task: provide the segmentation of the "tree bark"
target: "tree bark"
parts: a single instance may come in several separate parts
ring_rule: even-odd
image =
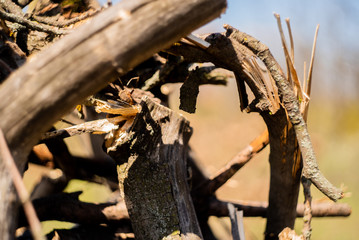
[[[266,238],[278,238],[278,234],[287,226],[293,228],[296,215],[296,207],[300,181],[301,168],[297,169],[293,172],[293,165],[297,157],[297,147],[295,131],[286,115],[284,108],[280,107],[275,113],[269,109],[274,109],[271,102],[266,93],[270,86],[265,83],[260,86],[260,81],[255,81],[248,73],[245,64],[248,59],[255,58],[255,54],[237,39],[238,31],[233,29],[229,29],[226,34],[212,34],[206,37],[206,40],[212,44],[206,51],[190,46],[175,46],[168,50],[173,53],[183,55],[187,61],[202,62],[212,62],[218,66],[231,70],[235,73],[238,85],[240,87],[240,81],[245,81],[252,91],[256,98],[249,106],[250,110],[259,112],[265,121],[268,128],[271,149],[269,162],[271,174],[269,204],[267,211],[267,219]]]
[[[0,120],[0,126],[4,131],[8,143],[18,167],[23,171],[27,156],[34,144],[39,140],[42,133],[49,129],[51,125],[74,106],[82,101],[88,96],[95,93],[104,87],[117,76],[125,73],[155,53],[167,47],[200,26],[217,17],[222,13],[226,6],[226,0],[189,0],[184,2],[179,0],[163,1],[140,0],[136,1],[125,0],[117,5],[106,10],[79,28],[73,33],[63,38],[41,53],[34,57],[5,81],[0,88],[0,95],[3,99],[0,103],[0,111],[3,116]],[[1,239],[11,239],[16,225],[14,202],[12,187],[7,175],[3,171],[0,175],[0,182],[5,183],[0,190],[0,196],[9,196],[1,201],[1,219],[6,219],[0,227]]]
[[[124,139],[110,155],[116,160],[119,165],[118,169],[120,188],[125,200],[131,220],[136,239],[198,239],[202,238],[186,179],[187,179],[187,165],[186,165],[188,142],[192,132],[188,121],[180,115],[165,107],[155,103],[146,98],[141,104],[142,110],[135,119],[134,123]]]
[[[285,110],[281,108],[276,114],[272,115],[263,113],[261,114],[267,125],[269,133],[270,147],[269,164],[270,162],[270,178],[269,203],[266,216],[267,220],[265,239],[278,239],[278,234],[286,227],[293,229],[296,217],[297,216],[296,209],[298,198],[301,172],[301,168],[295,170],[296,161],[301,161],[300,156],[297,154],[299,150],[297,145],[295,132],[293,127],[287,119]]]

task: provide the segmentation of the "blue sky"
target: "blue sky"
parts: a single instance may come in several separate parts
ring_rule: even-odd
[[[316,63],[314,71],[314,77],[318,78],[314,87],[320,91],[331,92],[335,90],[338,96],[343,97],[359,98],[359,73],[357,56],[359,55],[359,1],[355,0],[260,0],[250,1],[228,0],[228,7],[226,12],[222,16],[196,31],[196,33],[221,32],[224,31],[222,25],[226,23],[242,31],[249,33],[269,46],[273,54],[283,63],[283,57],[277,25],[273,13],[279,13],[284,21],[285,18],[290,18],[294,38],[296,54],[296,65],[297,71],[301,76],[303,67],[303,61],[309,61],[312,43],[316,25],[320,24],[317,48]]]
[[[298,73],[302,74],[303,61],[309,61],[310,53],[310,49],[312,45],[316,25],[320,24],[314,73],[316,83],[314,87],[319,91],[324,91],[326,95],[335,92],[337,97],[359,98],[359,73],[358,69],[359,43],[358,39],[359,35],[359,1],[351,0],[298,0],[294,1],[284,0],[265,0],[247,1],[229,0],[227,12],[220,18],[214,21],[200,29],[199,32],[223,31],[222,26],[225,22],[237,28],[254,36],[269,46],[274,55],[283,63],[283,57],[277,25],[273,13],[275,12],[280,14],[284,25],[284,19],[288,17],[290,18],[294,38],[296,54],[296,66]]]

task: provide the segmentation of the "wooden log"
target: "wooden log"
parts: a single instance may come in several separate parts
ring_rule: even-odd
[[[136,238],[137,239],[202,239],[201,233],[187,183],[187,168],[186,164],[188,143],[192,131],[187,120],[180,115],[165,107],[153,102],[146,97],[141,105],[142,110],[136,118],[130,130],[117,147],[109,153],[119,164],[118,170],[120,187],[121,192],[124,196]]]
[[[41,53],[34,57],[8,78],[0,87],[0,95],[3,99],[0,103],[0,111],[3,116],[0,120],[0,126],[3,130],[17,164],[21,171],[24,169],[26,158],[32,147],[40,138],[41,134],[48,130],[53,123],[88,96],[97,92],[118,76],[125,73],[155,53],[167,47],[200,26],[219,16],[226,7],[226,0],[190,0],[186,1],[176,0],[163,1],[145,0],[124,0],[116,6],[109,8],[67,36],[63,38]],[[15,224],[16,200],[10,182],[8,176],[1,171],[0,180],[3,184],[0,190],[0,196],[9,196],[2,203],[2,210],[0,214],[0,222],[5,223],[0,226],[0,235],[2,239],[12,239]]]

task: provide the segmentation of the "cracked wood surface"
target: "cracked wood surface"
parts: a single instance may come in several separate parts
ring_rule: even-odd
[[[185,118],[169,109],[154,102],[145,97],[141,105],[142,110],[136,117],[133,124],[117,148],[109,152],[119,165],[118,170],[120,190],[124,197],[136,238],[137,239],[202,239],[201,233],[187,182],[187,161],[188,142],[192,132],[188,122]]]

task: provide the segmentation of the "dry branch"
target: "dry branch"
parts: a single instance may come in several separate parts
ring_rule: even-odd
[[[337,203],[325,202],[321,203],[320,202],[312,204],[312,216],[321,218],[322,217],[345,217],[350,216],[352,211],[350,205],[343,203]],[[261,217],[265,218],[267,215],[268,202],[256,202],[246,201],[242,203],[231,203],[239,210],[243,210],[245,217]],[[221,217],[228,216],[229,212],[227,206],[228,202],[215,199],[211,199],[209,206],[209,214],[214,216]],[[296,217],[303,217],[305,214],[305,204],[298,204],[296,211]]]
[[[0,0],[0,6],[4,9],[5,9],[11,13],[14,14],[21,16],[25,15],[24,14],[22,11],[22,9],[16,4],[12,1],[10,0]]]
[[[323,176],[318,167],[315,155],[307,128],[307,126],[301,114],[297,98],[286,80],[280,67],[270,52],[267,46],[266,46],[256,39],[249,35],[241,32],[229,26],[226,26],[227,30],[233,32],[233,37],[253,51],[266,65],[275,80],[285,108],[292,124],[295,130],[298,141],[303,158],[304,169],[303,170],[303,176],[311,180],[316,187],[327,196],[334,201],[335,201],[343,197],[343,194],[341,190],[335,187]]]
[[[100,120],[91,121],[80,124],[66,128],[53,131],[44,133],[41,138],[41,140],[44,140],[52,138],[65,138],[69,137],[86,133],[93,133],[104,134],[114,130],[118,128],[118,125],[116,125],[108,119],[98,119]]]
[[[226,166],[219,170],[217,174],[212,178],[204,182],[199,188],[200,192],[206,195],[211,195],[230,179],[232,176],[248,162],[258,153],[264,148],[266,147],[269,142],[268,131],[266,130],[241,151],[229,162],[228,162]]]
[[[289,128],[286,114],[283,108],[277,109],[279,103],[275,93],[275,81],[268,76],[268,71],[260,67],[256,55],[237,41],[230,30],[225,34],[211,34],[204,39],[212,44],[206,51],[187,45],[181,45],[173,46],[169,51],[176,54],[182,55],[187,61],[199,61],[212,62],[216,65],[226,69],[231,70],[235,73],[238,86],[240,91],[240,83],[244,80],[251,89],[256,98],[249,106],[251,110],[259,111],[266,122],[268,128],[270,139],[270,148],[271,180],[269,202],[269,210],[267,222],[267,236],[277,236],[280,231],[286,226],[293,227],[296,215],[295,209],[297,205],[297,197],[299,192],[300,180],[300,172],[296,172],[293,178],[292,169],[294,156],[296,152],[294,143],[296,140],[293,128]],[[282,143],[282,139],[286,139],[286,143]],[[201,205],[201,201],[197,204],[195,205]]]
[[[0,9],[0,18],[2,18],[8,21],[20,24],[32,30],[58,35],[68,34],[71,31],[67,30],[57,29],[53,27],[51,27],[47,25],[37,23],[29,20],[20,15],[16,15],[11,13],[8,13]]]
[[[65,27],[71,25],[89,18],[92,17],[100,12],[100,10],[94,10],[96,11],[90,10],[86,12],[81,14],[80,16],[76,17],[66,20],[61,20],[63,21],[58,20],[54,20],[47,18],[49,17],[44,17],[33,15],[32,18],[38,22],[41,23],[52,26],[57,27]]]
[[[27,156],[31,149],[38,141],[43,133],[49,129],[52,124],[77,104],[106,86],[108,82],[112,81],[120,74],[124,74],[131,69],[157,52],[169,46],[202,25],[219,16],[224,10],[226,6],[226,0],[191,0],[183,2],[179,0],[163,1],[139,0],[135,1],[125,0],[117,5],[107,9],[80,27],[72,34],[66,36],[33,58],[10,76],[0,87],[0,95],[2,99],[0,106],[0,111],[4,117],[0,119],[0,126],[5,132],[6,137],[19,169],[23,170]],[[0,233],[7,232],[12,236],[16,222],[13,213],[7,216],[7,224],[0,225]],[[10,202],[4,203],[2,215],[8,212],[15,212],[15,199],[6,199]],[[1,188],[1,195],[5,195],[11,184],[9,181],[7,186]],[[6,174],[0,174],[0,182],[5,183]]]
[[[239,92],[243,93],[241,85],[241,81],[245,81],[251,89],[256,98],[249,106],[249,110],[255,110],[260,112],[268,127],[271,146],[270,160],[271,166],[271,179],[268,214],[267,231],[268,239],[276,238],[281,230],[287,226],[293,228],[296,215],[295,208],[297,204],[297,198],[299,191],[301,169],[301,165],[296,165],[296,160],[298,156],[297,141],[303,140],[303,136],[308,142],[300,142],[301,146],[307,149],[307,156],[309,151],[313,151],[305,124],[299,110],[298,101],[275,59],[271,55],[268,48],[252,37],[237,30],[227,25],[227,31],[224,37],[222,34],[212,34],[204,38],[212,45],[205,50],[184,44],[173,46],[168,50],[171,53],[184,56],[185,60],[196,62],[212,62],[216,65],[234,71],[237,80]],[[341,196],[341,192],[335,188],[328,182],[322,184],[317,181],[316,184],[320,187],[329,187],[326,189],[320,188],[326,194],[337,199]],[[254,68],[255,64],[256,56],[266,64],[265,68],[269,70],[273,80],[264,81],[264,76],[260,74],[261,68]],[[272,111],[279,102],[271,88],[275,90],[276,87],[286,109],[280,108],[275,112]],[[321,174],[316,164],[314,171],[321,180],[325,179]],[[287,112],[291,112],[290,117],[291,123],[287,120]],[[241,108],[245,107],[244,97],[240,97],[243,104]],[[331,195],[331,190],[337,191]],[[313,163],[313,157],[309,162]],[[304,162],[308,161],[308,157]]]

